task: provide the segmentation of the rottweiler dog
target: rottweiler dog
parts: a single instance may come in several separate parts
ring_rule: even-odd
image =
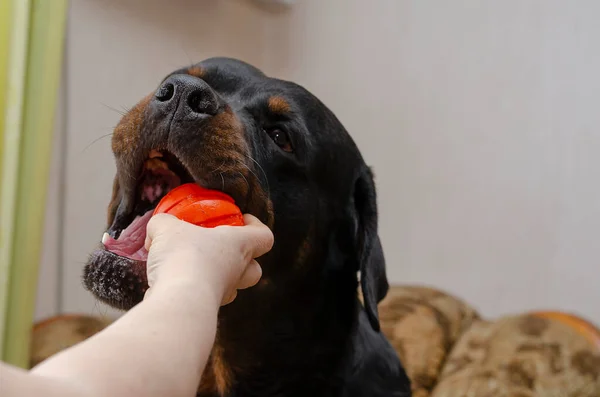
[[[141,301],[147,288],[144,248],[145,226],[152,209],[169,190],[189,181],[230,194],[243,212],[253,214],[272,229],[276,240],[272,251],[257,260],[263,268],[263,278],[255,287],[240,291],[236,300],[220,309],[216,342],[198,391],[198,396],[243,397],[317,397],[410,396],[410,382],[396,353],[380,330],[377,307],[388,291],[384,256],[378,233],[377,198],[373,175],[356,145],[340,121],[320,100],[298,84],[269,77],[248,63],[228,58],[211,58],[196,65],[176,70],[165,78],[156,89],[125,114],[114,131],[112,145],[117,167],[108,214],[108,231],[100,247],[92,253],[84,269],[84,284],[98,299],[118,309],[128,310]]]

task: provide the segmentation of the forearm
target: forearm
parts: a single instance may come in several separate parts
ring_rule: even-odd
[[[64,380],[56,378],[33,375],[29,372],[20,368],[10,366],[0,361],[0,395],[8,397],[34,396],[55,397],[74,397],[76,396],[83,397],[88,395],[83,393],[79,385],[68,380]]]
[[[187,396],[194,395],[215,337],[218,305],[215,295],[207,290],[197,287],[178,288],[175,284],[168,287],[157,286],[145,300],[105,330],[73,348],[46,361],[34,369],[31,373],[63,379],[71,379],[87,391],[86,396],[142,396],[146,397]]]

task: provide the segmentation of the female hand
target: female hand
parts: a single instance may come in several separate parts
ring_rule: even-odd
[[[178,288],[185,285],[198,289],[206,289],[214,293],[216,298],[223,306],[233,301],[237,295],[237,290],[254,286],[260,279],[262,271],[255,258],[262,256],[272,248],[274,237],[269,228],[252,215],[244,215],[245,226],[220,226],[213,228],[204,228],[182,221],[171,215],[162,213],[152,217],[147,226],[146,248],[148,252],[147,269],[149,293],[156,287],[174,285]]]

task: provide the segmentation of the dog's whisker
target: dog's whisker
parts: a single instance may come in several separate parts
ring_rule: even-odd
[[[179,47],[185,55],[188,60],[189,64],[188,68],[191,68],[195,66],[195,64],[191,57],[189,53],[186,49],[182,44],[183,43],[179,43]]]
[[[126,115],[128,111],[126,110],[121,110],[114,108],[109,105],[102,103],[102,105],[108,109],[113,111],[121,115],[121,116],[125,116]]]
[[[94,306],[92,310],[92,313],[95,314],[100,317],[106,317],[108,312],[108,308],[107,308],[103,305],[97,300],[94,301]]]
[[[255,177],[258,182],[260,179],[252,169],[245,164],[242,165],[247,168],[250,173]],[[268,181],[266,181],[267,185],[266,193],[267,197],[267,200],[271,201],[270,191]]]
[[[220,170],[221,170],[226,161],[225,158],[222,163],[221,163],[219,167],[216,168],[210,173],[211,175],[214,174]]]
[[[244,175],[240,172],[238,171],[237,173],[244,179],[247,185],[248,189],[252,188],[251,187],[248,181]]]
[[[83,153],[87,150],[93,145],[99,141],[103,139],[113,135],[113,132],[106,134],[99,137],[95,139],[84,148],[81,153]]]
[[[263,174],[266,185],[267,194],[267,198],[270,200],[271,196],[270,195],[270,188],[268,179],[266,173],[261,165],[254,159],[249,155],[247,153],[246,156],[248,158],[256,164],[262,173]],[[243,165],[243,166],[247,168],[257,179],[257,180],[261,180],[260,179],[253,171],[249,166],[241,162],[239,163]]]
[[[253,170],[247,165],[241,162],[239,162],[239,164],[247,169],[256,179],[257,181],[261,180],[259,178]]]
[[[225,183],[222,171],[220,174],[220,176],[222,180],[222,189],[224,192],[225,188]]]

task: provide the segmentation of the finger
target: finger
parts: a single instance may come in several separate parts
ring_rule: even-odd
[[[244,214],[244,221],[246,225],[243,230],[249,234],[245,237],[245,241],[249,243],[248,247],[253,258],[259,257],[265,254],[271,250],[274,244],[274,236],[272,231],[263,223],[257,218],[250,214]]]
[[[256,260],[252,260],[245,270],[236,288],[239,289],[244,289],[252,287],[258,283],[262,275],[262,269]]]
[[[230,294],[223,300],[221,305],[224,306],[229,304],[233,302],[237,296],[237,290],[235,290]]]
[[[265,227],[256,231],[254,239],[250,240],[251,244],[250,248],[251,254],[251,258],[257,258],[262,256],[269,252],[272,248],[274,244],[274,236],[271,230]]]
[[[265,224],[258,219],[258,218],[251,214],[247,213],[245,214],[243,214],[244,223],[246,226],[263,225]]]

